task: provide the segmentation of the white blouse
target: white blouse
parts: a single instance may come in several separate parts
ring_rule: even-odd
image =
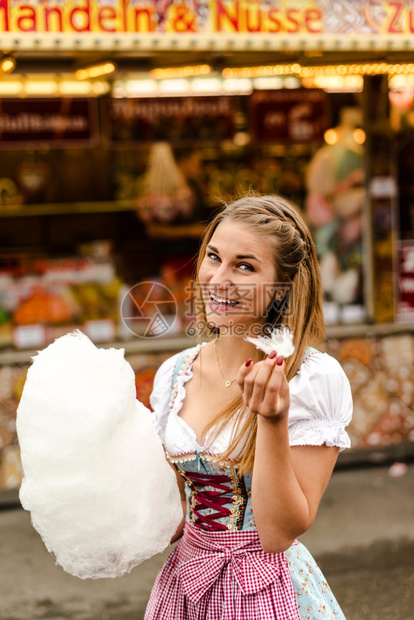
[[[337,446],[342,450],[350,447],[350,440],[345,428],[350,423],[353,408],[350,384],[342,368],[337,360],[327,354],[315,350],[303,361],[297,373],[289,382],[291,402],[288,423],[290,446],[305,445],[318,445]],[[217,437],[214,432],[207,435],[205,445],[199,445],[195,432],[179,415],[186,393],[185,384],[193,377],[192,364],[187,368],[186,373],[177,375],[177,394],[171,408],[170,403],[174,368],[179,354],[176,354],[162,364],[155,375],[153,389],[150,399],[154,425],[163,443],[168,451],[172,455],[206,451],[217,455],[226,450],[230,442],[233,426],[230,421]]]

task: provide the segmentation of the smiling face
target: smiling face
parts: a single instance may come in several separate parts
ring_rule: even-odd
[[[247,226],[233,221],[224,220],[216,228],[206,248],[206,252],[200,267],[198,277],[205,307],[207,323],[214,327],[222,329],[237,325],[247,329],[255,323],[262,325],[266,321],[267,309],[274,299],[275,292],[276,270],[274,259],[274,246],[270,239],[256,233],[251,232]]]

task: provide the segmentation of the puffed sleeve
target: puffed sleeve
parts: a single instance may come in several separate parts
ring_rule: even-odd
[[[164,443],[164,437],[169,411],[169,406],[172,390],[172,381],[175,365],[180,354],[179,353],[169,358],[161,364],[156,373],[154,379],[152,392],[150,396],[150,404],[153,410],[152,418],[154,426],[162,442]]]
[[[351,390],[349,382],[339,362],[328,354],[315,351],[305,359],[296,375],[290,382],[291,400],[289,415],[289,433],[290,445],[318,445],[337,446],[342,450],[350,447],[350,440],[345,428],[351,422],[353,406]]]

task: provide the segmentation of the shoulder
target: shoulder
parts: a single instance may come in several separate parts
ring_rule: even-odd
[[[150,400],[152,401],[152,398],[157,396],[159,389],[163,387],[171,389],[174,375],[176,373],[198,352],[200,345],[197,345],[186,349],[173,355],[165,360],[159,367],[154,377],[153,388]]]
[[[351,388],[347,377],[339,362],[334,357],[314,349],[303,361],[297,373],[290,382],[291,398],[291,406],[289,414],[289,425],[296,440],[302,442],[307,438],[303,435],[308,435],[308,443],[312,443],[311,438],[319,440],[319,444],[338,445],[342,448],[349,446],[349,438],[344,430],[351,420],[353,406]],[[323,438],[329,436],[328,441]]]
[[[332,388],[339,385],[350,390],[349,381],[343,369],[338,360],[328,354],[315,349],[311,349],[299,368],[297,373],[291,382],[291,388],[301,389],[304,385],[309,385],[318,390],[332,391]]]

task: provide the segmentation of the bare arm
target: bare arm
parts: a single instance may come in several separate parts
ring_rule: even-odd
[[[242,367],[239,372],[238,381],[246,405],[258,415],[258,422],[255,457],[252,481],[252,501],[256,524],[263,549],[269,552],[279,552],[287,549],[297,536],[305,532],[313,522],[322,496],[331,475],[339,449],[322,446],[306,446],[290,447],[288,433],[288,415],[290,403],[289,387],[284,374],[284,364],[277,365],[277,356],[273,359],[269,358],[250,367]]]
[[[273,552],[278,552],[287,549],[295,539],[310,527],[316,515],[319,503],[330,477],[340,449],[323,446],[304,446],[289,448],[287,437],[287,429],[269,427],[268,421],[260,420],[258,424],[258,432],[256,446],[256,457],[253,471],[252,490],[253,510],[259,535],[264,549]]]

